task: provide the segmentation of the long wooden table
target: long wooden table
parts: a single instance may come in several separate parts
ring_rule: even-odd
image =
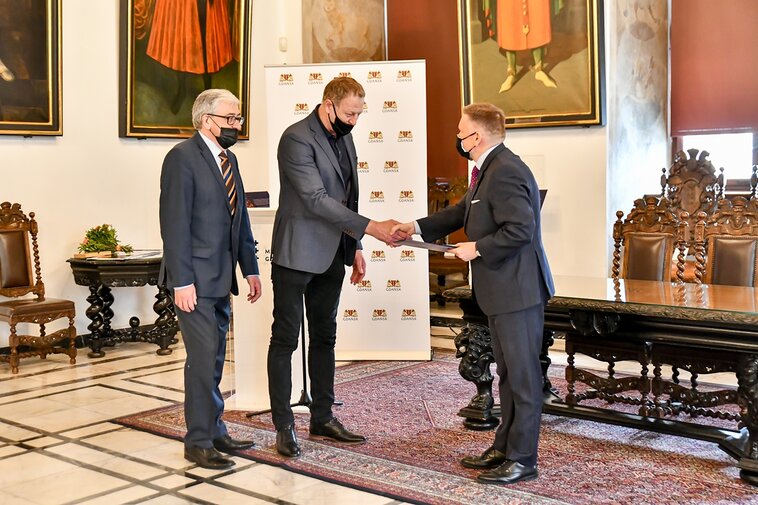
[[[542,361],[545,385],[544,413],[587,419],[711,441],[735,458],[745,481],[758,486],[758,288],[557,276],[556,295],[546,306]],[[457,288],[444,292],[448,299],[458,301],[469,324],[456,339],[462,376],[476,385],[477,393],[459,413],[471,429],[488,429],[496,426],[499,410],[492,401],[490,364],[493,360],[485,317],[472,299],[470,288]],[[547,372],[550,361],[548,351],[556,332],[564,332],[566,340],[568,393],[562,396],[552,388]],[[705,387],[697,382],[702,374],[729,372],[736,374],[738,389]],[[609,371],[584,370],[575,365],[575,354],[583,354],[607,363]],[[639,362],[639,372],[635,374],[615,374],[615,364],[620,361]],[[679,379],[681,369],[692,375],[686,382]],[[716,419],[715,423],[701,423],[705,418]]]

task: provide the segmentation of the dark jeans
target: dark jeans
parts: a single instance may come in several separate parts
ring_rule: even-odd
[[[303,308],[303,296],[308,322],[308,334],[309,340],[307,369],[309,373],[312,402],[310,406],[312,422],[317,424],[329,421],[332,417],[332,406],[334,399],[334,379],[335,365],[334,348],[336,340],[336,319],[340,294],[345,273],[344,256],[340,247],[331,265],[324,273],[316,274],[290,269],[272,264],[272,274],[274,303],[272,333],[268,354],[268,379],[273,423],[278,431],[295,422],[290,404],[292,384],[291,377],[291,364],[292,354],[298,347]]]

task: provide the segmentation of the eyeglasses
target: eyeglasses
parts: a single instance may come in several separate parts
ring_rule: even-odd
[[[245,119],[243,116],[227,115],[223,116],[225,115],[210,114],[210,113],[206,115],[227,119],[225,120],[229,126],[234,126],[237,121],[241,127],[244,123]]]

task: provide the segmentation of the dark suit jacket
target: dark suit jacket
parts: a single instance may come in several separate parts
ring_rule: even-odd
[[[352,265],[356,248],[361,248],[360,241],[370,220],[357,214],[359,193],[357,169],[357,156],[351,133],[344,137],[352,174],[352,190],[348,193],[337,158],[319,123],[318,108],[309,116],[287,128],[282,135],[278,148],[278,157],[280,184],[279,206],[276,213],[272,244],[272,262],[283,267],[313,273],[324,273],[332,263],[344,232],[350,239],[346,241],[345,259],[346,265]]]
[[[194,283],[197,295],[204,297],[221,297],[239,293],[234,271],[238,261],[244,276],[259,273],[255,252],[255,246],[244,198],[245,193],[236,157],[231,151],[227,150],[236,186],[237,196],[236,211],[232,220],[225,186],[218,165],[198,131],[194,136],[176,145],[165,157],[161,175],[160,216],[161,234],[163,241],[163,262],[162,277],[165,273],[168,287],[172,289]]]
[[[473,288],[478,305],[487,316],[521,310],[543,302],[554,293],[553,281],[541,240],[540,200],[538,186],[530,170],[520,158],[501,144],[488,154],[480,171],[477,185],[465,195],[459,203],[418,221],[424,240],[434,241],[463,226],[470,241],[475,241],[481,257],[471,261]]]

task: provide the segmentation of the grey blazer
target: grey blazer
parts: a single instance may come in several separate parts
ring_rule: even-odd
[[[501,144],[488,155],[481,169],[476,186],[467,192],[459,203],[418,221],[424,240],[432,242],[463,226],[469,240],[476,242],[481,257],[471,261],[474,294],[480,308],[487,316],[522,310],[544,302],[554,294],[553,280],[541,240],[540,200],[538,186],[530,170],[520,158]]]
[[[331,265],[344,232],[350,239],[346,241],[345,263],[352,266],[356,248],[361,248],[360,241],[370,220],[357,213],[359,196],[356,152],[351,133],[344,138],[352,170],[352,190],[348,193],[337,158],[319,123],[318,108],[308,116],[287,128],[282,135],[278,148],[278,159],[280,183],[279,206],[276,213],[272,241],[272,262],[283,267],[311,273],[323,273]]]
[[[160,225],[163,242],[163,266],[161,270],[161,282],[165,279],[169,288],[194,284],[199,297],[226,297],[229,293],[238,294],[238,288],[234,271],[238,262],[245,276],[259,273],[255,252],[255,245],[245,204],[244,189],[236,157],[231,151],[226,150],[231,163],[238,196],[233,220],[223,180],[218,165],[198,132],[194,136],[174,146],[165,157],[161,174],[160,213]]]

